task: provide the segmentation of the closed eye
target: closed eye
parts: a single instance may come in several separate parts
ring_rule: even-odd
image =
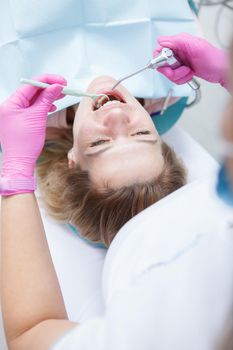
[[[90,146],[91,147],[93,147],[98,146],[107,142],[109,142],[109,140],[106,140],[102,139],[104,140],[99,140],[91,143]]]
[[[105,139],[101,139],[99,140],[98,140],[94,142],[93,141],[90,145],[90,147],[95,147],[103,144],[110,141],[111,140]],[[142,135],[149,135],[152,133],[148,130],[143,130],[139,131],[131,135],[131,136]]]
[[[148,135],[152,133],[148,130],[141,130],[143,131],[139,131],[133,134],[132,136],[139,135]]]

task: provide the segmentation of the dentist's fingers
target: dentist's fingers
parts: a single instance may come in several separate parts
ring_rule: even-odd
[[[163,36],[158,38],[159,46],[171,48],[176,58],[178,59],[182,66],[190,67],[190,68],[194,75],[212,83],[218,83],[227,89],[229,89],[229,79],[228,75],[229,59],[227,52],[217,48],[204,39],[200,37],[193,36],[187,33],[183,33],[173,36]],[[163,73],[172,80],[176,79],[176,82],[180,83],[186,79],[191,77],[191,75],[186,75],[179,77],[174,77],[172,73],[168,71],[163,71]]]
[[[62,89],[63,89],[63,86],[58,84],[54,84],[49,87],[43,90],[41,93],[34,102],[34,106],[37,107],[42,107],[47,113],[50,112],[51,108],[54,109],[52,106],[55,101],[60,98]]]
[[[20,86],[16,91],[12,98],[13,102],[17,103],[18,106],[22,104],[22,107],[25,108],[29,107],[33,99],[38,97],[36,95],[41,93],[42,89],[37,87],[25,84],[25,85]],[[50,84],[59,84],[64,86],[68,84],[65,78],[59,75],[51,74],[45,74],[33,78],[33,80],[39,81]],[[64,97],[62,94],[61,98]]]
[[[156,69],[170,80],[175,83],[180,85],[185,83],[189,81],[193,78],[193,74],[194,75],[192,71],[189,67],[183,65],[175,69],[170,68],[172,67],[167,66]],[[161,36],[159,39],[163,44],[163,46],[160,45],[154,50],[153,55],[155,57],[160,53],[163,48],[163,47],[167,47],[171,48],[172,47],[174,43],[171,45],[166,45],[164,44],[169,44],[168,39],[169,38],[169,39],[172,37],[163,37],[160,40]],[[163,38],[164,38],[164,42],[163,43]]]
[[[177,86],[178,85],[182,85],[185,84],[189,82],[193,79],[193,75],[191,72],[184,77],[176,81]]]
[[[203,39],[199,38],[200,37],[195,37],[187,33],[181,33],[181,34],[170,36],[161,36],[158,38],[158,42],[160,46],[165,47],[172,49],[177,57],[182,63],[192,67],[192,62],[196,55],[198,54],[200,46],[202,46]]]
[[[158,42],[162,47],[166,47],[166,46],[171,49],[176,49],[188,47],[189,41],[193,39],[193,36],[189,34],[185,33],[180,33],[182,34],[167,36],[161,36],[157,38]]]
[[[171,69],[173,68],[166,66],[168,67],[164,67],[158,68],[158,71],[164,75],[170,80],[178,84],[182,84],[181,81],[184,83],[185,83],[190,80],[191,80],[194,74],[190,68],[186,66],[181,66],[175,69]],[[189,80],[187,80],[188,78]],[[191,79],[190,78],[191,76]]]

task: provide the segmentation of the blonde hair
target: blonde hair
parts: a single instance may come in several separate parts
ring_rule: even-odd
[[[176,156],[174,151],[165,143],[162,144],[162,151],[164,159],[164,166],[160,175],[152,181],[144,183],[135,184],[118,189],[108,188],[101,189],[94,185],[90,179],[87,171],[83,171],[78,165],[75,169],[68,169],[67,154],[73,144],[72,130],[68,130],[62,139],[46,143],[38,163],[37,168],[38,182],[45,206],[51,217],[60,222],[66,223],[69,222],[77,228],[83,236],[95,242],[102,242],[108,246],[122,226],[133,217],[144,209],[176,190],[185,184],[186,177],[184,168],[181,162]]]

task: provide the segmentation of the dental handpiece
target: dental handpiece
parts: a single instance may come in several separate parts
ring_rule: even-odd
[[[160,54],[154,58],[150,60],[146,66],[122,78],[115,83],[112,89],[114,89],[123,81],[148,69],[155,69],[166,66],[169,66],[174,69],[179,67],[180,65],[181,67],[181,62],[176,58],[172,50],[168,48],[163,48]],[[192,89],[196,91],[200,89],[200,85],[197,80],[193,78],[193,79],[188,82],[188,84]]]

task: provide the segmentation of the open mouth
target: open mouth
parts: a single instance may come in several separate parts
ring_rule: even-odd
[[[104,94],[107,96],[101,96],[94,102],[93,109],[95,111],[102,108],[105,105],[116,104],[120,102],[121,103],[126,103],[122,96],[116,91],[112,91],[104,92],[102,91],[98,93]]]

